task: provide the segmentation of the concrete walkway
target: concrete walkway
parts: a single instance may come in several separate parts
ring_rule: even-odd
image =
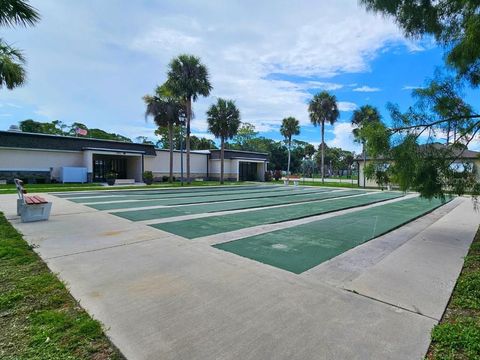
[[[212,239],[188,240],[81,205],[47,195],[54,203],[50,221],[22,224],[15,215],[15,195],[2,195],[0,199],[0,209],[23,234],[47,263],[68,285],[73,295],[88,312],[105,324],[109,337],[129,359],[421,359],[427,350],[430,339],[430,331],[440,317],[447,302],[480,219],[469,199],[459,199],[410,224],[349,251],[300,275],[291,273],[213,248],[209,244]]]

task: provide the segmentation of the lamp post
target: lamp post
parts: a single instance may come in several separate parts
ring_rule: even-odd
[[[181,185],[183,188],[184,184],[184,180],[183,161],[183,127],[184,121],[181,121],[180,124],[180,153],[181,157],[180,161],[181,173],[180,182],[181,180]]]

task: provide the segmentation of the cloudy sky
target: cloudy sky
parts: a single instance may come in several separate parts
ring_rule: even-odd
[[[134,138],[140,135],[153,137],[154,125],[145,122],[143,96],[165,81],[168,62],[179,53],[189,53],[199,56],[209,69],[213,90],[210,97],[201,99],[194,105],[196,117],[192,124],[194,134],[209,136],[206,132],[205,111],[218,97],[233,98],[240,109],[243,121],[252,123],[265,136],[281,139],[278,131],[282,117],[296,116],[303,125],[299,139],[319,144],[320,131],[309,124],[306,104],[315,92],[327,89],[337,96],[341,113],[340,123],[327,129],[327,144],[358,151],[351,138],[350,116],[355,108],[368,103],[379,107],[388,121],[385,105],[390,100],[405,108],[411,103],[411,88],[424,84],[425,78],[433,76],[434,67],[442,65],[442,51],[428,41],[415,42],[405,39],[391,19],[368,13],[355,0],[305,1],[258,1],[242,0],[194,1],[48,0],[30,1],[41,12],[42,20],[35,28],[2,29],[2,37],[24,51],[28,59],[28,84],[12,91],[2,89],[0,93],[0,130],[27,118],[43,121],[60,120],[69,123],[76,121]]]

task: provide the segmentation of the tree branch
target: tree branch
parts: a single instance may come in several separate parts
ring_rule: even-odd
[[[403,131],[422,127],[425,128],[431,127],[436,125],[450,121],[457,120],[464,120],[471,119],[480,118],[480,114],[472,114],[474,115],[464,116],[457,116],[444,119],[425,124],[419,124],[389,129],[390,132],[395,133]]]

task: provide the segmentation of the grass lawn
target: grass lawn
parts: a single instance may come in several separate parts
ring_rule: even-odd
[[[49,270],[45,264],[17,232],[0,212],[0,358],[4,360],[23,359],[123,359],[122,355],[115,349],[104,334],[100,323],[89,316],[78,304],[69,293],[61,281]]]
[[[342,182],[328,182],[322,183],[319,181],[314,181],[316,182],[310,181],[299,181],[299,185],[314,186],[338,187],[349,188],[358,188],[358,185],[356,181],[352,183]]]
[[[432,342],[426,359],[470,359],[468,360],[480,359],[480,227],[471,246],[469,253],[465,259],[464,267],[458,280],[446,311],[440,323],[432,330]]]
[[[109,191],[108,190],[142,189],[177,187],[181,187],[181,182],[175,182],[173,183],[157,183],[147,186],[133,186],[129,185],[123,186],[103,186],[95,183],[83,184],[25,184],[25,188],[31,193],[52,192],[82,191],[101,190]],[[186,182],[183,187],[213,186],[218,186],[221,184],[217,181],[194,181],[189,186]],[[5,185],[0,185],[0,194],[11,194],[17,192],[14,184],[9,184]],[[224,185],[245,185],[247,182],[229,182],[225,181]]]

